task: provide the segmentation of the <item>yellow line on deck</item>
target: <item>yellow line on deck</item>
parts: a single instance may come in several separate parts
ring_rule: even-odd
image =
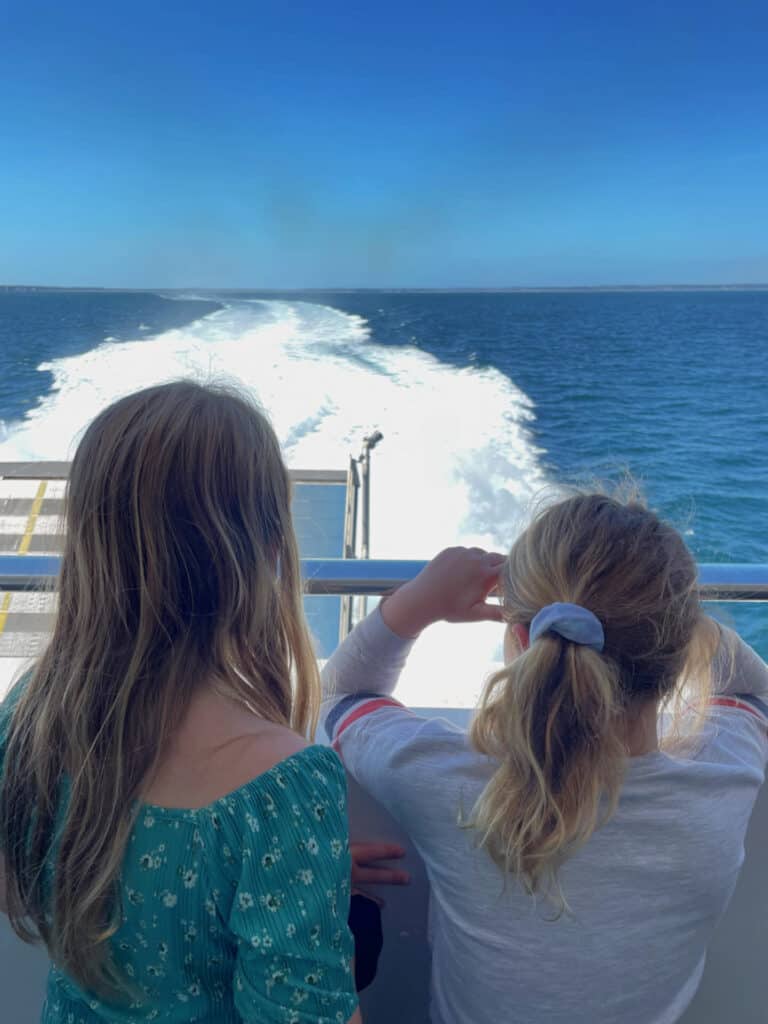
[[[39,486],[32,507],[25,531],[19,546],[18,553],[23,554],[27,553],[30,545],[31,540],[47,486],[47,481],[42,481]]]
[[[6,592],[0,605],[0,636],[3,632],[5,626],[10,606],[11,596],[11,592]]]

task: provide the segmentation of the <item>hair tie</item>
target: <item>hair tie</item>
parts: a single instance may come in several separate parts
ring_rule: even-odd
[[[593,648],[600,653],[604,647],[604,631],[601,622],[590,610],[572,603],[554,603],[544,607],[534,616],[529,629],[529,641],[532,645],[542,634],[551,631],[572,642]]]

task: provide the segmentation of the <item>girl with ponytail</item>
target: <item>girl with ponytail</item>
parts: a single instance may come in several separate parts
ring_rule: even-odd
[[[694,562],[681,537],[640,502],[589,494],[571,497],[542,512],[505,555],[455,547],[442,552],[413,580],[388,597],[356,628],[327,664],[323,674],[325,724],[350,773],[403,825],[424,860],[431,887],[432,1019],[434,1024],[669,1024],[680,1019],[701,978],[708,941],[731,896],[743,857],[743,839],[768,758],[768,668],[748,646],[702,613]],[[470,730],[409,712],[391,696],[414,640],[422,630],[438,620],[457,622],[488,620],[504,623],[505,666],[488,680]]]

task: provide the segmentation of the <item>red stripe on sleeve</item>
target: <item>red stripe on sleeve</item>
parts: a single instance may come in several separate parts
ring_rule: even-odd
[[[758,710],[748,703],[740,701],[736,699],[727,697],[712,698],[708,703],[711,705],[736,708],[740,710],[749,712],[765,725],[767,724],[765,718]]]
[[[386,698],[377,698],[365,702],[356,706],[341,722],[336,731],[335,742],[338,742],[341,735],[347,728],[360,718],[383,707],[390,707],[404,709],[404,705],[394,699]]]

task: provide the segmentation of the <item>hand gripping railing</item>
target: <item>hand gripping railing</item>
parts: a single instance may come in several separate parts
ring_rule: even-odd
[[[413,578],[428,563],[412,560],[305,559],[301,564],[307,595],[380,595]],[[699,564],[699,581],[702,600],[750,602],[768,601],[768,564],[725,564]],[[9,555],[0,557],[0,590],[33,590],[54,589],[60,563],[59,556]]]

